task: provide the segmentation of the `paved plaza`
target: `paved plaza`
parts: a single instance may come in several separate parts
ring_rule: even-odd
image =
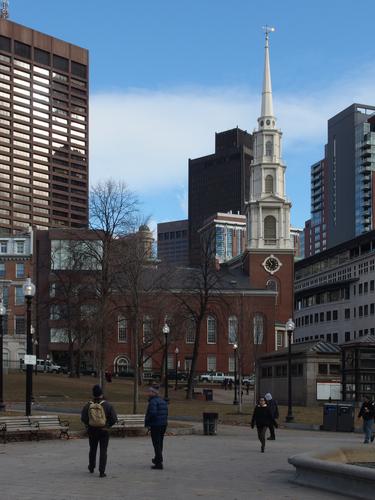
[[[152,445],[149,437],[112,438],[110,442],[107,478],[100,479],[97,473],[91,475],[87,469],[88,442],[84,439],[72,439],[68,441],[52,440],[36,442],[9,443],[0,445],[0,470],[1,500],[87,500],[91,499],[170,500],[207,499],[211,500],[288,499],[299,500],[322,499],[336,499],[344,497],[298,486],[290,482],[295,470],[287,462],[288,456],[303,452],[361,443],[361,435],[278,429],[276,442],[267,442],[266,452],[261,454],[255,431],[247,427],[219,426],[218,436],[189,435],[185,436],[167,436],[165,440],[165,467],[163,471],[151,470]]]

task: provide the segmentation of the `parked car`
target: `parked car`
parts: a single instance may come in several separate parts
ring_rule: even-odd
[[[148,381],[156,380],[154,381],[156,381],[161,379],[161,375],[160,372],[144,371],[143,376],[143,380]]]
[[[180,381],[186,381],[188,378],[188,373],[181,371],[177,371],[177,380]],[[168,370],[168,379],[171,380],[176,380],[176,370],[172,369],[170,370]]]
[[[226,380],[234,382],[234,376],[226,374],[222,372],[209,372],[200,375],[200,381],[205,382],[213,382],[222,383]]]
[[[36,370],[37,372],[54,373],[63,373],[63,367],[52,362],[51,360],[37,359],[36,361],[36,365],[33,366],[33,370]],[[26,371],[26,366],[23,359],[20,360],[22,370]]]
[[[255,384],[255,375],[251,375],[247,376],[243,376],[242,380],[242,384],[244,385],[249,384],[250,386],[254,386]]]
[[[95,377],[97,376],[97,372],[96,369],[92,368],[87,368],[81,368],[80,370],[80,374],[83,375],[87,375]]]
[[[134,370],[130,370],[126,371],[122,371],[115,374],[117,376],[121,378],[133,378],[134,376]]]

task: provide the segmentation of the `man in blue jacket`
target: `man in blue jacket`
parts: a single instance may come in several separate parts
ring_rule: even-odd
[[[159,396],[159,386],[150,386],[148,389],[148,395],[149,401],[145,417],[145,427],[149,428],[150,430],[155,456],[152,460],[153,464],[152,469],[163,469],[163,457],[162,453],[163,449],[163,441],[168,421],[168,406],[166,401]]]

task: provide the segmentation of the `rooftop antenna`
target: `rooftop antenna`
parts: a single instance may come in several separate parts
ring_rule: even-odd
[[[2,0],[1,5],[0,17],[4,19],[8,19],[9,15],[9,0]]]

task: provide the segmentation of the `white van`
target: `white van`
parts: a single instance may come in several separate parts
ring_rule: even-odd
[[[37,369],[36,370],[37,372],[56,373],[61,373],[62,369],[60,365],[56,365],[51,361],[49,360],[37,359],[36,369],[33,365],[33,370]],[[26,366],[23,359],[21,359],[21,366],[24,371],[26,370]]]

